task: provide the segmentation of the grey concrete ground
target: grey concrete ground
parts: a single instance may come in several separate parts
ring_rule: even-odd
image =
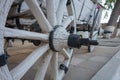
[[[116,54],[119,49],[120,48],[118,42],[119,44],[119,40],[118,39],[104,40],[103,39],[98,41],[100,41],[100,46],[96,46],[94,51],[90,53],[88,53],[87,48],[88,47],[83,47],[79,49],[75,49],[73,58],[71,62],[70,67],[68,72],[63,79],[64,80],[89,80],[103,67],[105,63],[109,61],[112,57],[113,56]],[[36,47],[29,43],[25,43],[25,45],[21,45],[21,43],[19,40],[18,42],[13,44],[15,46],[8,48],[8,52],[11,56],[8,60],[9,69],[11,69],[21,62],[29,53],[33,51]],[[38,63],[36,63],[27,73],[22,79],[23,80],[33,80],[33,78],[36,72]],[[19,44],[19,48],[18,46]]]

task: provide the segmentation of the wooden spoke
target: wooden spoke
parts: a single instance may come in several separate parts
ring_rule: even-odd
[[[68,59],[69,59],[71,55],[69,54],[65,48],[64,47],[62,53],[65,58]]]
[[[50,23],[52,26],[53,28],[56,24],[57,25],[56,12],[56,11],[55,7],[56,8],[55,0],[46,0],[46,5],[47,11],[48,15],[47,13],[47,18]]]
[[[57,19],[58,25],[61,25],[62,23],[63,15],[66,8],[66,6],[67,0],[60,0],[60,1],[57,11]]]
[[[70,24],[74,19],[74,17],[72,16],[71,16],[67,17],[67,18],[63,20],[62,25],[63,27],[67,28],[69,26],[67,25],[71,25]]]
[[[68,67],[70,63],[73,53],[73,49],[69,49],[68,47],[68,50],[67,50],[70,55],[70,59],[66,60],[68,59],[65,60],[64,64]]]
[[[69,59],[65,59],[63,63],[66,67],[69,67],[69,63],[70,64],[73,52],[73,49],[69,49],[67,50],[70,55],[71,55]],[[59,70],[59,80],[63,80],[61,79],[63,78],[65,74],[64,70]]]
[[[70,63],[73,53],[73,49],[68,48],[67,50],[65,49],[66,52],[69,53],[70,57],[69,55],[69,59],[65,59],[63,63],[64,64],[68,67]]]
[[[37,72],[34,80],[44,80],[47,69],[53,54],[53,52],[51,51],[49,51],[44,58],[42,62],[40,67],[39,68]]]
[[[74,26],[74,33],[76,33],[76,18],[75,11],[74,7],[76,6],[73,6],[74,0],[71,0],[71,3],[68,7],[67,5],[67,9],[69,16],[73,16],[73,20],[75,21],[72,21],[71,25]]]
[[[44,40],[47,41],[48,39],[48,35],[46,34],[39,33],[33,32],[22,30],[14,29],[8,28],[4,28],[4,36],[7,37],[19,38],[28,39],[40,40]]]
[[[0,67],[0,79],[2,80],[6,80],[4,79],[9,80],[13,80],[13,79],[8,69],[8,66],[6,65],[2,66],[4,67]]]
[[[14,79],[15,80],[20,80],[24,75],[31,67],[45,52],[49,49],[49,45],[47,45],[49,44],[45,45],[37,49],[30,54],[26,59],[21,62],[18,66],[11,70],[11,73]]]
[[[73,16],[73,14],[75,18],[75,13],[74,15],[75,11],[74,12],[73,2],[75,1],[71,0],[71,4],[67,6],[67,10],[69,14],[69,16]]]
[[[44,32],[48,32],[52,30],[52,28],[45,16],[40,7],[37,1],[38,0],[25,0],[26,2],[33,14],[36,19],[41,27],[42,31]]]
[[[59,80],[58,77],[59,76],[58,71],[58,67],[59,69],[58,64],[58,53],[54,53],[51,61],[51,70],[52,72],[51,76],[51,80]]]

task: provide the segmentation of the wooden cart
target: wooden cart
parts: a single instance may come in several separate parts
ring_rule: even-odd
[[[62,80],[63,77],[68,70],[69,65],[73,54],[73,48],[78,48],[82,45],[86,45],[90,44],[95,45],[98,43],[96,41],[87,39],[82,37],[78,35],[76,35],[76,21],[78,18],[78,13],[80,13],[79,8],[79,6],[76,7],[77,2],[81,4],[80,0],[24,0],[26,1],[20,0],[3,0],[1,1],[0,2],[0,80],[20,80],[36,61],[44,55],[45,56],[47,57],[42,58],[42,62],[38,70],[34,79],[35,80],[44,80],[46,76],[46,72],[48,76],[49,74],[49,80]],[[33,40],[37,40],[44,44],[35,50],[26,58],[18,65],[10,71],[9,72],[8,67],[6,63],[6,56],[4,53],[4,38],[10,38],[14,39],[15,38],[20,39]],[[35,31],[33,32],[29,30],[27,31],[19,27],[19,20],[20,18],[27,19],[34,19],[38,23],[41,30],[40,32]],[[21,11],[15,6],[20,7],[21,2],[25,2],[28,6],[28,10],[22,11]],[[63,56],[64,57],[62,61],[63,62],[59,62],[59,54]],[[18,29],[15,29],[14,26],[17,26]],[[48,66],[49,68],[51,70],[48,70]],[[27,26],[31,26],[29,25],[27,24]],[[10,27],[12,26],[13,28]],[[48,72],[51,71],[53,72]]]

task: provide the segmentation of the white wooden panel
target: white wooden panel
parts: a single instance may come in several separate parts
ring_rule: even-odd
[[[86,20],[86,21],[89,19],[90,15],[94,14],[92,12],[94,11],[94,7],[95,7],[93,3],[91,3],[93,2],[89,0],[85,0],[85,2],[82,13],[81,14],[80,20]]]

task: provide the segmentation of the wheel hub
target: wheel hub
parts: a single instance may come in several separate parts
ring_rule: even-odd
[[[54,29],[50,32],[49,39],[49,45],[52,50],[56,52],[61,51],[63,48],[68,46],[67,43],[67,41],[69,34],[64,27],[60,25],[56,25]]]
[[[91,40],[88,38],[83,38],[79,35],[75,34],[72,34],[68,33],[64,27],[60,25],[59,25],[55,26],[55,28],[50,32],[49,39],[49,45],[52,50],[56,52],[58,52],[62,50],[62,49],[66,47],[79,48],[81,47],[81,45],[87,46],[92,45],[98,45],[98,44],[97,40]]]

